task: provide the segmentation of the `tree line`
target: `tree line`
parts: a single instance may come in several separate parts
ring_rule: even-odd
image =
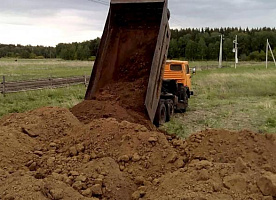
[[[72,43],[60,43],[54,47],[36,46],[26,45],[26,46],[18,44],[17,45],[11,44],[0,44],[0,57],[22,58],[31,59],[54,58],[59,58],[67,60],[94,60],[98,50],[100,42],[100,38],[96,38],[96,39],[88,41],[80,42],[81,43],[76,42]]]
[[[0,44],[0,58],[3,57],[22,58],[34,59],[49,58],[56,58],[56,49],[55,47],[35,46],[28,45],[26,46],[18,44],[17,45],[11,44]]]
[[[67,60],[94,60],[98,50],[100,43],[100,38],[96,38],[96,39],[79,43],[76,42],[67,44],[65,43],[61,43],[56,46],[56,49],[57,57]]]
[[[217,28],[193,29],[187,28],[189,29],[175,29],[171,30],[171,35],[172,33],[168,57],[171,58],[183,58],[189,60],[217,60],[219,54],[221,35],[223,35],[223,60],[234,60],[233,45],[233,40],[235,40],[236,34],[238,37],[238,55],[240,60],[256,60],[261,61],[265,60],[266,56],[266,42],[268,38],[270,43],[270,44],[274,50],[274,54],[276,54],[276,32],[275,28],[258,28],[254,29],[228,28]]]
[[[189,28],[185,29],[171,29],[171,37],[170,46],[168,54],[168,58],[172,59],[173,58],[178,59],[180,58],[190,60],[217,60],[220,46],[220,35],[223,35],[223,60],[234,60],[233,45],[233,41],[236,35],[238,36],[238,55],[240,60],[254,60],[261,61],[265,60],[266,56],[265,52],[266,48],[266,40],[269,39],[270,44],[274,50],[274,55],[276,55],[276,32],[275,28],[255,28],[251,29],[231,28],[216,28],[194,29]],[[12,45],[8,45],[0,44],[0,57],[34,58],[61,58],[67,60],[94,60],[98,50],[100,42],[100,38],[95,38],[97,39],[82,42],[66,43],[60,43],[55,47]]]

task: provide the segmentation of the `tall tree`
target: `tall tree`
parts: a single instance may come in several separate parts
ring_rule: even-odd
[[[198,51],[198,57],[202,59],[200,60],[202,60],[206,59],[208,48],[206,44],[205,39],[202,37],[201,37],[198,43],[198,47],[197,45]]]
[[[189,40],[187,44],[185,54],[186,54],[186,58],[190,60],[194,60],[196,58],[197,54],[197,43],[191,40]]]

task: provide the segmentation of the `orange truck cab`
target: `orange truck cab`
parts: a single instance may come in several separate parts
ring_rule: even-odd
[[[163,79],[166,80],[175,80],[178,82],[176,83],[182,84],[188,88],[191,92],[191,77],[189,65],[188,61],[183,61],[169,60],[166,62],[165,69]]]
[[[188,100],[193,93],[191,86],[191,74],[188,61],[167,60],[163,76],[162,86],[159,104],[156,113],[154,123],[157,127],[158,126],[170,120],[175,111],[181,112],[185,111],[188,106]],[[193,69],[193,73],[195,73],[195,69]]]

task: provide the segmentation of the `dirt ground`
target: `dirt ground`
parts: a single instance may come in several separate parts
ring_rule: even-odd
[[[137,122],[134,116],[133,123],[127,121],[129,116],[127,110],[122,118],[118,118],[114,110],[115,115],[100,116],[99,113],[94,116],[92,112],[88,113],[87,118],[80,121],[67,109],[51,107],[47,107],[21,114],[12,114],[0,119],[0,199],[6,200],[19,199],[90,199],[115,200],[133,199],[148,200],[152,199],[203,200],[240,200],[271,200],[276,199],[276,136],[271,134],[256,134],[248,131],[232,132],[221,130],[208,130],[191,135],[187,140],[178,139],[177,137],[165,134],[155,130],[150,130],[144,125]],[[84,102],[86,104],[95,105],[90,102]],[[122,106],[120,109],[125,110]]]

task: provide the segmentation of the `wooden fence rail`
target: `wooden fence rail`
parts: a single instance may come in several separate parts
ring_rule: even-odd
[[[4,75],[1,83],[2,87],[1,88],[1,92],[4,96],[8,93],[12,93],[21,91],[25,91],[43,89],[55,88],[73,85],[83,84],[87,86],[89,82],[90,76],[69,77],[65,78],[54,78],[42,79],[23,81],[15,81],[9,82],[7,81],[5,76]]]

